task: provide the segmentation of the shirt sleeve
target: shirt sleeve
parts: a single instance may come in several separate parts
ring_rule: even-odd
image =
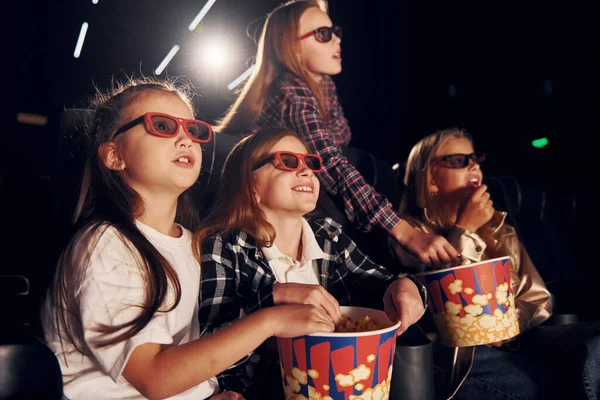
[[[425,286],[417,279],[412,275],[405,273],[392,274],[389,270],[373,261],[359,249],[353,241],[346,234],[341,234],[338,241],[338,245],[341,250],[345,265],[349,272],[359,279],[361,288],[368,288],[376,294],[382,297],[390,284],[397,279],[405,277],[413,281],[419,290],[424,307],[427,307],[427,292]]]
[[[322,156],[324,168],[318,175],[326,190],[333,195],[341,194],[343,199],[345,215],[352,221],[362,230],[367,232],[377,227],[391,232],[401,220],[394,210],[392,205],[385,197],[380,194],[365,180],[354,166],[350,164],[340,149],[334,144],[332,136],[323,122],[316,99],[310,92],[308,88],[297,87],[286,96],[287,106],[283,113],[284,124],[290,127],[304,139],[308,146],[308,150]]]
[[[157,312],[144,328],[131,338],[106,347],[100,347],[96,343],[100,340],[123,333],[126,328],[108,336],[104,333],[98,332],[97,328],[103,325],[114,326],[131,321],[140,314],[145,295],[145,284],[139,265],[130,249],[122,240],[113,228],[108,228],[99,241],[91,256],[85,279],[78,295],[85,342],[103,370],[116,382],[125,382],[122,373],[130,355],[137,346],[146,343],[172,344],[173,339],[168,329],[167,313]]]
[[[248,314],[262,308],[274,305],[272,294],[273,285],[262,285],[260,290],[254,293],[248,280],[250,275],[260,278],[255,271],[249,268],[247,272],[243,266],[239,265],[236,252],[230,244],[224,243],[220,237],[214,237],[205,241],[202,247],[201,268],[201,282],[198,319],[200,323],[201,335],[206,335],[234,322],[239,319],[241,310]]]
[[[352,136],[350,127],[348,121],[345,117],[340,101],[339,101],[335,84],[330,76],[324,76],[324,81],[327,97],[330,116],[329,125],[334,127],[333,129],[337,132],[341,132],[341,136],[343,136],[344,145],[348,146]]]

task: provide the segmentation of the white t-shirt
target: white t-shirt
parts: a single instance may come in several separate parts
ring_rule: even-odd
[[[274,244],[270,247],[261,248],[268,261],[277,281],[281,283],[291,283],[320,284],[319,279],[319,274],[316,260],[324,258],[325,254],[318,244],[313,231],[308,222],[302,217],[302,241],[303,247],[301,260],[297,261],[282,253]]]
[[[103,233],[93,251],[81,285],[77,290],[80,304],[80,315],[83,325],[85,341],[93,356],[84,356],[75,349],[72,344],[63,342],[64,350],[51,327],[46,326],[44,330],[48,344],[57,356],[62,371],[65,395],[69,400],[86,399],[145,399],[123,376],[122,372],[131,353],[139,345],[146,343],[157,343],[169,346],[179,345],[199,337],[199,327],[196,315],[200,278],[200,267],[192,252],[191,233],[182,227],[182,237],[174,238],[163,234],[136,220],[137,227],[176,270],[181,287],[181,298],[177,307],[168,312],[157,312],[148,324],[138,333],[129,339],[108,347],[100,348],[88,345],[102,334],[90,329],[99,324],[114,325],[129,321],[139,314],[139,308],[126,306],[144,303],[144,284],[140,269],[128,247],[124,244],[117,230],[111,226]],[[205,399],[218,391],[218,382],[214,377],[197,386],[170,398],[175,399]],[[169,289],[165,305],[173,304],[173,291]]]

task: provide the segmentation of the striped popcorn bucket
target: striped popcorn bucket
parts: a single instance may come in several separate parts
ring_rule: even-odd
[[[282,378],[286,400],[310,400],[367,399],[376,400],[389,398],[390,383],[397,333],[400,323],[393,324],[382,310],[357,307],[341,307],[342,314],[356,321],[368,316],[380,326],[385,328],[371,331],[359,332],[320,333],[292,338],[277,338]]]
[[[509,339],[519,334],[519,326],[516,312],[514,295],[510,282],[510,273],[509,269],[510,257],[506,256],[451,268],[422,273],[416,275],[427,288],[429,295],[429,308],[432,313],[435,324],[444,344],[454,347],[460,347],[482,345]]]

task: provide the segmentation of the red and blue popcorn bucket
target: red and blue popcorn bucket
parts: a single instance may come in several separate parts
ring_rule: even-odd
[[[364,399],[377,400],[389,398],[390,386],[397,334],[400,322],[393,324],[383,311],[368,308],[354,307],[341,307],[342,314],[356,321],[368,315],[382,329],[360,332],[347,332],[319,333],[292,338],[277,338],[283,384],[286,400],[339,400]]]
[[[497,342],[511,338],[519,334],[519,326],[513,291],[511,287],[509,266],[511,258],[507,256],[451,268],[416,274],[428,290],[429,305],[435,324],[444,344],[454,347],[474,346]]]

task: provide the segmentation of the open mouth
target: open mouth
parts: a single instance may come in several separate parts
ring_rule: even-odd
[[[477,187],[481,186],[481,181],[477,178],[473,178],[469,181],[469,185],[473,186],[477,188]]]
[[[194,160],[192,157],[188,156],[181,156],[172,161],[178,165],[188,167],[192,167],[194,164]]]

